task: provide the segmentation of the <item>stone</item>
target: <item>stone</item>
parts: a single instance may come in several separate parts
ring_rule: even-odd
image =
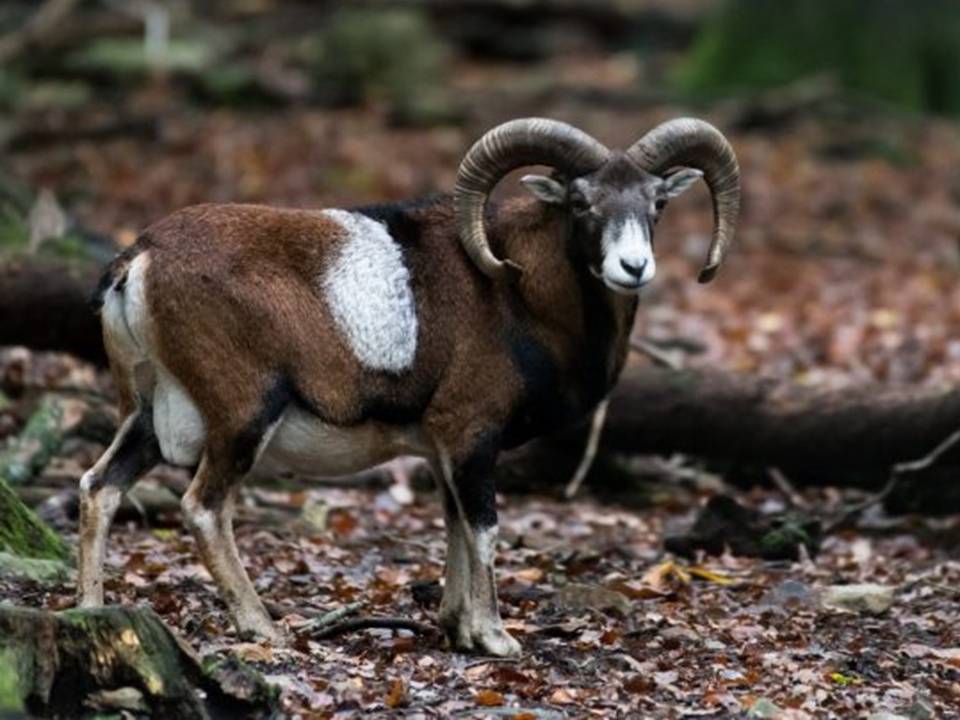
[[[869,583],[860,584],[827,586],[821,592],[821,606],[826,609],[856,612],[864,612],[870,614],[882,614],[893,604],[895,587]]]

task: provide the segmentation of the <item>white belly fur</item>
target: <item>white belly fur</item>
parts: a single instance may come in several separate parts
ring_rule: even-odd
[[[199,411],[186,391],[177,380],[164,370],[160,369],[157,373],[157,380],[153,397],[153,418],[155,431],[163,458],[169,463],[178,466],[189,467],[199,463],[206,438],[205,423]]]
[[[341,427],[328,424],[301,409],[291,406],[284,413],[256,463],[256,469],[261,472],[285,469],[305,474],[324,476],[345,475],[369,468],[401,455],[427,455],[430,451],[427,439],[419,426],[387,426],[376,423],[367,423],[350,427]]]

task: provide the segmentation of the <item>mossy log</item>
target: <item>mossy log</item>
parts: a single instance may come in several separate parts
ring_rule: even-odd
[[[81,717],[125,711],[141,716],[189,720],[221,717],[240,718],[266,718],[275,714],[276,695],[259,675],[234,659],[204,666],[190,648],[174,636],[151,609],[115,606],[88,610],[73,609],[55,613],[32,609],[0,606],[0,712],[26,712],[39,717]]]
[[[7,483],[0,476],[0,549],[21,557],[65,561],[69,561],[71,557],[70,549],[62,539],[39,518],[31,509],[24,505]]]
[[[0,478],[12,485],[19,485],[29,480],[43,470],[59,449],[66,435],[80,423],[86,406],[80,401],[59,396],[51,393],[43,396],[21,432],[9,440],[0,451]]]

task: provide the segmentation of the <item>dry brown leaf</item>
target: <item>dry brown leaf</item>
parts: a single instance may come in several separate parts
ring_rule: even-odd
[[[403,706],[408,703],[408,699],[404,683],[401,678],[396,678],[391,681],[389,690],[384,702],[387,707],[391,709],[395,709]]]
[[[269,646],[258,643],[240,643],[233,646],[231,649],[240,659],[246,662],[271,662],[273,658],[273,649]]]
[[[483,707],[489,707],[502,706],[504,703],[504,698],[502,694],[494,690],[488,689],[485,689],[478,691],[474,699],[476,704]]]

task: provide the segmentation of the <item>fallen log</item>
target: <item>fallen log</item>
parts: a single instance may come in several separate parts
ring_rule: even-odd
[[[0,478],[13,485],[21,485],[40,473],[60,448],[65,436],[76,428],[83,418],[86,408],[85,404],[77,400],[49,393],[42,396],[22,431],[0,447]]]
[[[85,610],[66,610],[59,613],[0,605],[0,714],[29,712],[30,716],[79,717],[100,713],[205,720],[211,717],[257,718],[275,716],[277,693],[256,673],[232,657],[219,663],[202,663],[192,650],[175,637],[151,609],[116,606]]]
[[[766,482],[768,468],[779,468],[795,485],[829,485],[879,488],[886,480],[893,465],[923,457],[960,427],[960,390],[951,388],[863,386],[838,390],[819,390],[786,382],[704,368],[678,370],[658,367],[634,366],[627,369],[611,398],[597,461],[586,482],[596,487],[615,487],[626,479],[617,457],[644,454],[671,455],[677,453],[707,460],[729,480],[742,483]],[[541,488],[566,482],[577,468],[586,439],[585,426],[531,444],[508,455],[497,471],[503,488]],[[906,480],[887,500],[888,509],[922,509],[914,503],[921,496],[935,501],[925,510],[960,512],[960,485],[935,482],[944,467],[955,469],[960,462],[960,453],[955,448],[940,458],[939,465]]]
[[[32,349],[65,351],[85,360],[104,366],[106,359],[102,344],[99,320],[90,308],[89,301],[100,275],[100,268],[94,263],[66,260],[55,257],[16,255],[0,257],[0,345],[23,345]]]

